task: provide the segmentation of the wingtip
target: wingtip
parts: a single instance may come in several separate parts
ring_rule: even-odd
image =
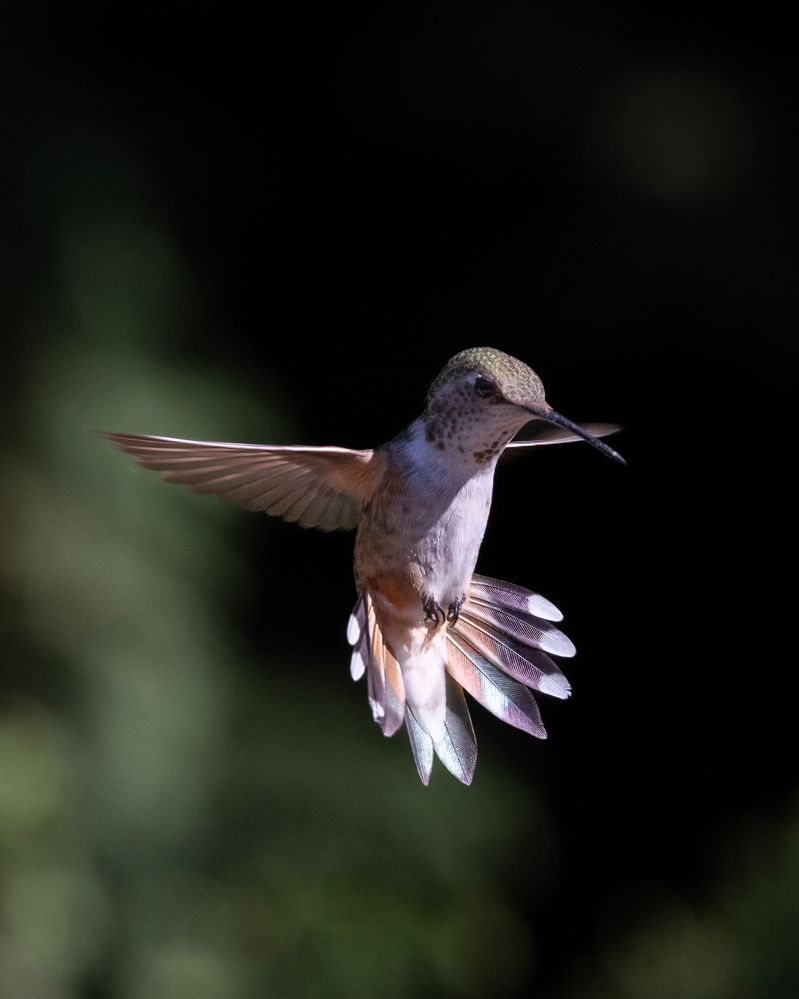
[[[92,432],[96,435],[109,441],[119,447],[124,447],[125,440],[130,440],[134,435],[127,434],[119,432],[115,432],[95,429]]]
[[[124,435],[114,432],[96,429],[91,431],[95,435],[109,442],[120,449],[124,449],[123,441]]]

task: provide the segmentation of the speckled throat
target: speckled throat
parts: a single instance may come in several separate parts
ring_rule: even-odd
[[[447,399],[432,400],[422,418],[427,442],[441,451],[450,451],[455,460],[473,461],[481,466],[496,457],[508,442],[532,417],[507,404],[499,403],[490,407],[480,406],[476,403],[471,392],[462,390],[450,393]]]

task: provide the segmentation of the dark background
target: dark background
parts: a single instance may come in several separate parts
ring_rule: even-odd
[[[612,13],[517,3],[342,11],[201,11],[189,5],[17,16],[3,40],[2,267],[9,539],[3,559],[7,664],[4,689],[0,963],[9,996],[462,995],[776,997],[796,994],[799,869],[792,677],[785,626],[792,610],[792,430],[796,348],[795,67],[779,26],[757,13],[704,18],[651,9]],[[369,446],[387,439],[419,413],[428,383],[452,353],[481,344],[518,355],[541,375],[554,408],[574,419],[621,421],[627,470],[576,444],[504,459],[479,569],[539,589],[562,608],[579,656],[568,665],[573,701],[542,705],[550,739],[539,745],[474,708],[481,755],[473,788],[460,790],[438,764],[428,790],[418,785],[404,733],[387,744],[370,722],[364,689],[349,687],[343,630],[352,600],[350,535],[320,536],[167,489],[88,434],[93,428],[263,442]]]

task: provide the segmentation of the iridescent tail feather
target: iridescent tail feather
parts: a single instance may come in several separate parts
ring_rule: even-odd
[[[456,624],[446,626],[446,700],[443,736],[434,742],[423,720],[406,701],[402,668],[384,641],[369,594],[361,595],[350,619],[346,636],[353,647],[350,672],[355,681],[366,674],[372,716],[387,737],[396,733],[404,720],[419,775],[425,786],[429,781],[435,754],[456,778],[468,786],[472,780],[478,751],[464,690],[502,721],[540,738],[547,737],[532,690],[562,699],[570,696],[571,687],[551,656],[570,657],[576,652],[572,643],[550,622],[563,618],[556,607],[539,595],[514,584],[474,574],[469,593]]]

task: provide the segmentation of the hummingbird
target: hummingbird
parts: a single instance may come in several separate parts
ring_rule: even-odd
[[[480,347],[462,351],[448,361],[429,388],[423,413],[390,441],[373,449],[237,444],[118,433],[104,434],[117,446],[168,480],[307,527],[326,531],[355,529],[354,566],[357,600],[347,626],[352,679],[365,679],[373,719],[389,737],[405,725],[419,777],[428,785],[435,755],[462,784],[471,784],[477,759],[477,743],[464,691],[503,721],[542,740],[547,735],[532,691],[562,699],[570,697],[571,687],[552,657],[573,657],[576,647],[553,623],[563,620],[560,611],[544,597],[521,586],[474,573],[489,514],[496,464],[504,451],[583,439],[619,463],[625,460],[600,439],[622,428],[614,424],[577,424],[557,413],[546,401],[542,381],[525,363],[494,348]],[[513,440],[520,430],[531,424],[525,440]]]

